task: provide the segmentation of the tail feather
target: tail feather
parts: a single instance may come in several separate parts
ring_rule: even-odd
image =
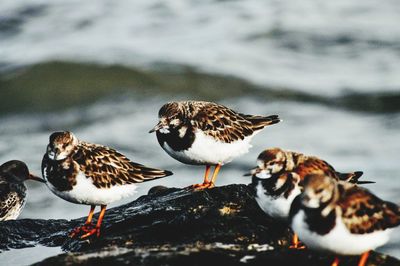
[[[243,115],[245,118],[253,124],[253,128],[254,130],[258,130],[270,125],[276,124],[280,122],[281,122],[281,120],[278,115],[263,116],[249,115]]]
[[[162,170],[153,168],[144,167],[140,169],[140,174],[138,174],[142,177],[142,181],[144,182],[153,180],[164,177],[169,176],[173,174],[171,171],[166,170]]]
[[[373,181],[359,181],[359,179],[363,174],[363,172],[361,171],[354,171],[356,172],[344,173],[338,173],[339,177],[340,180],[348,182],[355,184],[365,184],[376,183]]]
[[[150,178],[154,177],[155,178],[160,177],[164,177],[169,176],[173,174],[172,172],[167,170],[162,170],[158,169],[146,168],[148,169],[143,169],[142,172],[144,175]]]

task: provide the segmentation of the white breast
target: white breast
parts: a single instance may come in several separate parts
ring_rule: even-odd
[[[198,130],[195,133],[195,139],[192,145],[188,150],[180,151],[174,151],[165,141],[163,148],[169,155],[177,160],[187,164],[197,164],[201,165],[206,164],[223,164],[227,163],[231,161],[235,158],[248,152],[248,151],[251,146],[250,142],[252,138],[255,134],[244,138],[243,140],[238,140],[230,143],[226,143],[216,140],[212,136],[205,135],[202,131]]]
[[[365,234],[351,234],[342,221],[341,217],[337,217],[335,226],[327,235],[320,235],[314,232],[310,231],[308,226],[305,222],[305,214],[303,210],[301,210],[293,217],[292,224],[292,229],[299,235],[299,239],[307,245],[311,249],[327,251],[337,254],[346,255],[358,255],[369,250],[372,250],[385,244],[388,240],[391,229],[387,229],[382,231],[377,231]]]
[[[58,196],[70,202],[79,204],[96,205],[106,205],[112,202],[117,201],[123,198],[128,197],[134,194],[136,189],[136,184],[122,185],[116,185],[109,188],[98,188],[92,183],[91,179],[86,177],[81,171],[76,178],[76,184],[71,191],[59,191],[49,182],[46,183],[52,192]]]
[[[277,197],[273,197],[267,194],[266,190],[265,190],[262,185],[260,181],[256,187],[256,195],[255,199],[262,210],[270,216],[278,219],[287,220],[289,215],[290,207],[295,197],[301,193],[300,189],[296,186],[294,190],[291,193],[287,199],[283,196]]]

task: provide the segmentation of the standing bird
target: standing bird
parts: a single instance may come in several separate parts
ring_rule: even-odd
[[[63,199],[73,203],[91,205],[90,212],[84,225],[76,228],[71,232],[70,236],[73,237],[83,232],[82,239],[94,234],[100,236],[100,226],[106,210],[106,206],[110,203],[132,195],[136,188],[136,184],[155,179],[171,175],[173,172],[151,168],[145,166],[131,161],[126,157],[120,153],[108,147],[100,145],[88,143],[77,139],[73,133],[65,131],[51,134],[45,155],[42,161],[42,173],[47,182],[48,186],[52,192]],[[92,225],[92,219],[96,204],[101,206],[101,210],[96,226]]]
[[[336,180],[343,180],[348,182],[361,184],[374,183],[370,181],[357,181],[364,173],[360,171],[348,173],[342,173],[338,172],[329,164],[323,160],[313,156],[307,156],[303,154],[295,152],[283,150],[279,148],[267,149],[260,153],[257,159],[257,167],[251,170],[248,175],[252,175],[252,187],[254,188],[255,198],[258,204],[263,211],[272,217],[286,221],[288,220],[290,207],[295,197],[300,194],[303,188],[303,181],[305,176],[309,174],[323,174]],[[291,248],[301,248],[296,233],[293,238]]]
[[[222,165],[231,161],[236,157],[246,153],[251,146],[250,142],[253,137],[265,127],[269,125],[275,124],[281,121],[277,115],[266,116],[247,115],[236,112],[222,105],[210,102],[198,101],[183,101],[179,102],[172,102],[164,104],[159,111],[159,122],[149,133],[156,132],[157,138],[160,145],[170,156],[183,163],[195,165],[206,165],[206,169],[203,183],[192,186],[199,189],[214,187],[215,182],[219,171]],[[208,178],[211,166],[215,165],[215,169],[211,179]]]
[[[0,166],[0,221],[13,220],[17,218],[21,212],[25,204],[26,200],[26,187],[23,181],[29,180],[33,180],[41,182],[45,182],[46,181],[31,174],[30,173],[27,166],[24,162],[16,160],[12,160],[5,163]]]
[[[337,255],[362,255],[358,265],[364,266],[368,260],[369,251],[383,245],[388,241],[391,230],[400,224],[400,207],[390,202],[384,201],[365,189],[352,184],[336,180],[322,174],[308,175],[304,181],[304,192],[295,198],[290,211],[290,219],[292,228],[299,236],[302,241],[311,249],[319,250],[333,253]],[[337,266],[340,260],[336,258],[331,266]]]

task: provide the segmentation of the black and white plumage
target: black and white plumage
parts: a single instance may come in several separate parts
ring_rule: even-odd
[[[340,255],[359,255],[364,253],[362,261],[365,263],[368,252],[376,248],[385,244],[388,240],[392,229],[400,224],[400,207],[390,202],[385,201],[379,198],[369,191],[356,185],[333,179],[325,175],[318,174],[307,176],[304,181],[304,190],[293,202],[290,212],[290,219],[292,228],[299,236],[300,240],[304,242],[310,249],[325,251]]]
[[[294,199],[302,192],[304,177],[310,174],[323,174],[337,180],[342,180],[354,183],[374,183],[369,181],[357,181],[364,174],[361,171],[346,173],[337,172],[330,164],[323,160],[314,156],[309,156],[296,152],[283,150],[279,148],[269,148],[260,153],[257,159],[257,167],[251,170],[250,174],[246,174],[252,176],[252,185],[254,192],[255,199],[262,210],[271,217],[288,222],[290,208]],[[304,246],[300,245],[296,233],[293,237],[291,248],[303,248]]]
[[[257,167],[251,170],[250,174],[252,177],[252,185],[254,189],[255,198],[262,210],[272,217],[284,220],[287,220],[292,202],[296,196],[300,194],[303,188],[303,182],[306,175],[313,174],[323,174],[337,180],[360,184],[374,183],[370,181],[358,181],[364,172],[359,171],[346,173],[342,173],[335,170],[334,167],[327,162],[315,156],[308,156],[301,153],[291,151],[283,150],[279,148],[269,148],[260,153],[257,159]]]
[[[269,178],[265,179],[261,179],[254,175],[253,176],[251,185],[253,189],[256,201],[261,209],[270,216],[276,219],[286,222],[289,216],[290,207],[295,197],[301,193],[302,187],[300,176],[294,172],[288,172],[278,175],[273,175]]]
[[[0,166],[0,221],[16,219],[20,214],[25,204],[26,200],[26,191],[27,189],[24,183],[28,179],[42,182],[46,182],[44,180],[29,173],[28,167],[24,162],[16,160],[12,160],[5,163]]]
[[[132,195],[136,191],[137,184],[173,174],[169,171],[152,168],[130,161],[127,157],[113,149],[105,146],[90,143],[79,140],[72,132],[65,131],[63,132],[55,132],[50,137],[46,152],[42,161],[42,171],[43,177],[47,180],[47,184],[52,192],[63,199],[73,203],[91,205],[93,209],[89,215],[90,218],[96,205],[102,205],[102,214],[106,205],[110,203]],[[95,232],[86,228],[80,229],[84,230],[88,229],[90,234],[95,233],[99,234],[99,230],[100,224],[98,224]],[[90,220],[86,222],[90,225]]]
[[[212,187],[220,166],[225,164],[231,161],[235,158],[248,152],[251,146],[250,140],[266,126],[275,124],[281,121],[277,115],[265,116],[247,115],[236,112],[229,108],[212,102],[196,101],[182,101],[180,102],[171,102],[163,105],[159,111],[159,122],[150,132],[156,132],[157,138],[160,145],[170,156],[183,163],[195,165],[207,165],[206,176],[211,165],[217,166],[216,170],[211,181],[209,181],[207,175],[201,187]]]

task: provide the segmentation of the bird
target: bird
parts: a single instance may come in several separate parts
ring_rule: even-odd
[[[46,181],[30,173],[27,166],[24,162],[17,160],[12,160],[6,162],[0,166],[0,221],[11,220],[15,220],[20,214],[26,202],[26,191],[27,189],[23,181],[32,180],[42,182]]]
[[[251,139],[265,127],[271,125],[278,123],[281,121],[277,115],[263,116],[241,114],[225,106],[216,103],[203,101],[177,101],[164,104],[160,109],[158,114],[159,120],[155,127],[150,130],[149,133],[156,132],[157,139],[161,147],[173,158],[183,163],[193,165],[206,165],[203,183],[191,186],[197,189],[203,189],[215,187],[215,182],[221,166],[233,160],[234,158],[247,153],[251,145]],[[211,165],[215,167],[212,177],[209,179]]]
[[[80,236],[82,238],[86,238],[92,235],[100,236],[100,229],[107,205],[113,202],[132,195],[135,191],[137,184],[171,175],[173,172],[148,167],[131,161],[124,155],[113,149],[106,146],[86,142],[78,139],[72,132],[66,131],[59,131],[51,134],[49,138],[49,142],[42,161],[42,174],[46,181],[49,188],[54,194],[67,201],[78,204],[91,205],[89,214],[84,225],[76,228],[68,236],[73,237]],[[95,207],[101,205],[101,210],[96,225],[91,224]]]
[[[252,180],[251,187],[253,188],[255,199],[262,210],[271,217],[284,221],[288,221],[290,207],[296,196],[300,194],[303,188],[303,180],[306,175],[319,173],[324,174],[336,180],[342,180],[353,183],[361,184],[374,183],[371,181],[359,181],[358,179],[362,176],[363,172],[359,171],[347,173],[342,173],[338,172],[327,162],[314,156],[308,156],[301,153],[291,151],[287,151],[280,148],[272,148],[264,150],[260,153],[257,159],[257,167],[253,169],[245,175],[252,176]],[[299,242],[296,234],[294,234],[290,248],[305,248]]]
[[[333,178],[354,183],[371,183],[371,181],[359,181],[358,179],[363,175],[363,171],[358,171],[346,173],[342,173],[335,170],[334,167],[324,160],[314,156],[309,156],[302,153],[291,151],[281,149],[281,148],[276,147],[274,148],[267,149],[260,153],[257,159],[257,167],[252,170],[253,175],[256,175],[262,179],[264,178],[268,178],[272,175],[278,175],[287,172],[294,172],[299,175],[302,180],[305,176],[312,173],[322,173]]]
[[[400,224],[400,207],[393,203],[382,200],[368,190],[359,186],[338,180],[333,179],[326,175],[320,173],[306,176],[304,180],[304,191],[296,197],[292,204],[290,211],[290,223],[293,230],[298,234],[300,239],[311,249],[332,253],[336,255],[361,255],[358,266],[364,266],[368,259],[369,251],[383,245],[388,241],[391,230]],[[340,261],[337,256],[331,266],[338,266]]]

